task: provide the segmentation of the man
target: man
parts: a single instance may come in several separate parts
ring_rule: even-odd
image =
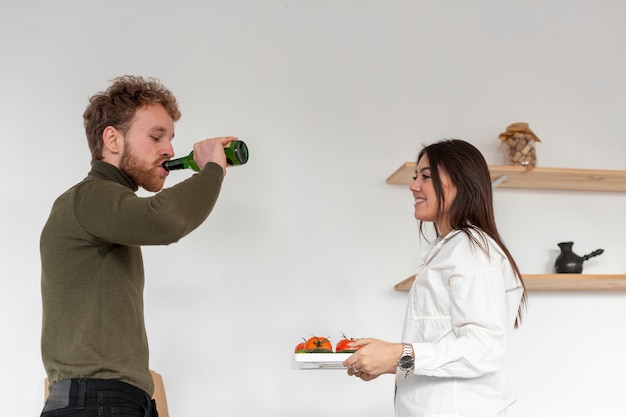
[[[227,164],[223,148],[237,138],[224,136],[194,143],[194,160],[202,170],[185,181],[147,198],[140,198],[135,193],[139,187],[154,192],[160,191],[168,174],[161,164],[173,157],[174,124],[181,116],[175,96],[156,80],[130,76],[116,78],[108,89],[93,96],[83,116],[88,142],[92,155],[92,168],[85,179],[61,195],[55,202],[41,236],[43,322],[42,333],[42,355],[51,391],[41,416],[158,416],[152,397],[154,387],[148,364],[148,346],[144,322],[143,301],[144,272],[141,245],[166,245],[177,241],[198,227],[208,216],[217,200]]]

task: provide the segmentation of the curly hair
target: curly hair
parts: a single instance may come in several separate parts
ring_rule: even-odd
[[[178,121],[181,115],[176,98],[169,90],[162,85],[158,79],[126,75],[114,79],[110,87],[105,91],[97,93],[88,99],[90,103],[83,114],[84,123],[88,144],[94,161],[102,159],[102,150],[103,146],[102,135],[105,128],[112,125],[126,136],[130,128],[132,120],[138,108],[157,103],[162,105],[174,121]]]

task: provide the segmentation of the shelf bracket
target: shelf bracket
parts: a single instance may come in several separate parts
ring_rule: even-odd
[[[508,176],[506,175],[501,175],[492,181],[492,189],[494,189],[505,181],[507,180]]]

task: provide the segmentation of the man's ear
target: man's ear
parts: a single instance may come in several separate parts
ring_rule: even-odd
[[[103,143],[104,148],[103,151],[115,155],[120,153],[123,149],[123,136],[115,127],[111,126],[107,126],[104,130],[102,135]]]

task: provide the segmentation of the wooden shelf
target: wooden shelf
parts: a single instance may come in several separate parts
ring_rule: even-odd
[[[559,168],[551,168],[535,167],[529,170],[521,166],[489,166],[492,182],[499,187],[504,188],[531,189],[562,190],[591,191],[620,192],[626,192],[626,171],[614,170],[579,169]],[[385,180],[389,184],[411,184],[415,171],[416,162],[406,162]]]
[[[626,290],[626,275],[612,274],[599,275],[597,274],[525,274],[523,278],[527,290]],[[408,291],[415,279],[415,274],[397,284],[393,287],[399,291]]]

